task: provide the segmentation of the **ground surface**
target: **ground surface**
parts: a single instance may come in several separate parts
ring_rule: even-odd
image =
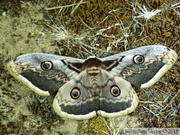
[[[71,1],[45,0],[38,0],[33,2],[29,1],[9,0],[1,0],[0,5],[0,71],[0,134],[32,134],[36,135],[41,134],[114,134],[120,129],[136,127],[137,128],[180,128],[180,116],[179,112],[180,108],[180,72],[180,66],[179,57],[175,65],[153,86],[147,89],[136,89],[140,102],[136,111],[129,115],[118,118],[108,119],[97,117],[89,120],[83,121],[64,120],[55,113],[52,107],[53,96],[48,98],[43,102],[40,102],[39,97],[25,86],[13,78],[7,71],[6,65],[8,61],[21,54],[38,52],[43,53],[51,53],[59,55],[63,55],[81,58],[86,58],[93,54],[101,57],[138,47],[148,45],[160,43],[173,49],[180,55],[180,28],[179,24],[180,16],[180,3],[167,0],[154,0],[150,2],[145,0],[138,0],[134,2],[126,0],[107,1],[95,0],[88,1],[78,0]]]

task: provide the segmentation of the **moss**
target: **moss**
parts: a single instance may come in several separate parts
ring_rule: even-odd
[[[80,134],[88,134],[101,135],[105,135],[109,133],[110,132],[108,127],[109,125],[109,124],[106,120],[105,118],[99,117],[95,117],[91,119],[87,122],[82,122],[80,125],[78,130]]]

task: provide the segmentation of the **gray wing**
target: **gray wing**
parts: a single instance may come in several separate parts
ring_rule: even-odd
[[[134,49],[121,53],[107,57],[101,59],[103,62],[108,68],[108,70],[128,81],[133,85],[139,88],[144,88],[149,87],[159,80],[162,75],[164,75],[167,70],[170,69],[177,59],[177,55],[176,52],[171,49],[161,45],[149,45],[151,46],[146,46]]]
[[[128,114],[134,111],[138,104],[138,98],[130,83],[120,77],[114,75],[110,73],[103,69],[100,69],[98,74],[88,74],[87,70],[83,71],[68,82],[61,87],[55,97],[53,102],[53,106],[56,113],[62,117],[79,120],[88,119],[93,117],[97,115],[100,115],[106,117],[116,117]],[[114,95],[114,91],[115,89],[115,93]]]
[[[26,85],[32,90],[38,94],[44,96],[48,96],[57,92],[60,87],[69,80],[75,75],[77,74],[78,70],[77,68],[72,65],[77,65],[84,62],[84,60],[69,57],[54,55],[50,54],[36,53],[30,53],[32,54],[27,54],[19,56],[13,60],[8,63],[8,69],[11,75],[15,77],[17,79],[22,82]]]

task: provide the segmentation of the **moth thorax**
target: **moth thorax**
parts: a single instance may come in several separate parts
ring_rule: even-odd
[[[91,68],[87,68],[87,73],[91,76],[97,76],[99,74],[100,70],[99,68],[95,67],[89,67]]]

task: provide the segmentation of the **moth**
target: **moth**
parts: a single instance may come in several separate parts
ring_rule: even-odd
[[[54,55],[53,54],[35,53],[25,54],[17,57],[8,63],[8,69],[10,74],[30,88],[33,91],[42,96],[46,96],[55,95],[53,102],[53,107],[56,113],[61,117],[79,120],[89,119],[97,115],[100,115],[104,117],[116,117],[128,114],[135,110],[138,104],[138,97],[132,86],[139,88],[145,88],[149,87],[159,80],[168,69],[170,69],[177,59],[177,53],[171,49],[161,45],[150,45],[148,46],[141,47],[110,56],[103,58],[97,58],[96,56],[92,56],[84,60],[70,57]]]

